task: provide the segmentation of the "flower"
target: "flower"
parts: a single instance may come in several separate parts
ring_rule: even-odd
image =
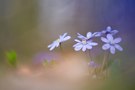
[[[87,51],[85,50],[88,49],[92,49],[92,47],[98,45],[98,43],[91,41],[93,40],[88,41],[84,39],[84,40],[81,41],[77,39],[74,40],[77,42],[75,45],[73,45],[75,51],[78,51],[82,49],[83,52]]]
[[[59,46],[61,43],[66,41],[70,39],[71,37],[72,36],[67,36],[66,37],[67,33],[62,34],[64,35],[60,35],[58,39],[54,41],[53,42],[52,44],[48,45],[48,48],[51,48],[49,50],[51,51],[52,50],[56,47],[60,47]]]
[[[97,37],[101,36],[101,32],[95,32],[93,33],[89,32],[85,35],[87,36],[84,36],[79,33],[76,34],[78,34],[78,38],[84,40],[82,39],[89,40],[93,38],[93,37]]]
[[[88,64],[88,66],[95,68],[100,66],[96,63],[97,62],[92,61],[91,60]]]
[[[56,60],[59,60],[60,56],[58,53],[46,52],[43,52],[36,54],[33,59],[35,64],[41,64],[45,62],[49,63]]]
[[[106,34],[110,34],[114,35],[118,33],[120,31],[116,30],[111,30],[113,29],[109,26],[105,29],[107,30],[103,30],[102,33],[108,35]]]
[[[102,41],[106,43],[106,44],[103,45],[102,48],[104,50],[110,49],[110,52],[113,54],[115,54],[115,49],[120,50],[118,51],[123,51],[123,48],[117,43],[121,42],[122,39],[120,38],[116,38],[115,40],[111,34],[108,34],[106,38],[102,37],[101,38]]]

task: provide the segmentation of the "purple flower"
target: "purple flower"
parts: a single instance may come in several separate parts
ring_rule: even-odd
[[[119,43],[123,40],[120,38],[116,38],[115,40],[111,34],[108,34],[106,38],[102,37],[101,38],[102,41],[106,43],[106,45],[105,43],[102,47],[103,50],[107,50],[110,49],[110,52],[113,54],[115,54],[115,49],[120,50],[118,51],[123,51],[123,48],[117,43]]]
[[[77,39],[74,40],[77,42],[75,45],[73,45],[75,51],[78,51],[82,49],[83,53],[84,52],[88,49],[92,49],[92,47],[98,45],[98,43],[91,41],[93,40],[88,41],[84,39],[84,40],[81,41]]]
[[[93,61],[90,61],[88,64],[89,66],[95,68],[99,66],[98,64]]]
[[[41,53],[37,54],[34,58],[34,63],[39,64],[46,62],[48,62],[48,63],[54,60],[59,59],[60,56],[58,54],[49,52],[50,53]]]
[[[76,34],[78,34],[78,38],[83,40],[86,39],[84,40],[89,40],[93,38],[93,37],[97,37],[101,36],[101,32],[95,32],[93,33],[89,32],[85,35],[87,36],[84,36],[79,33]]]
[[[54,41],[53,42],[52,44],[48,45],[48,48],[51,48],[49,50],[51,51],[52,50],[56,47],[60,47],[59,46],[61,43],[66,41],[70,39],[71,37],[72,36],[67,36],[66,37],[67,33],[62,34],[64,35],[60,35],[58,39]]]
[[[111,30],[113,29],[109,26],[105,29],[107,30],[103,30],[102,33],[108,35],[106,34],[110,34],[114,35],[118,33],[120,31],[116,30]]]

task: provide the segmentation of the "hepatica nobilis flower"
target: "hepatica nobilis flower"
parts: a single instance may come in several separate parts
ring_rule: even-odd
[[[97,62],[91,61],[88,63],[89,68],[90,67],[95,68],[99,67],[99,64],[95,63]]]
[[[102,33],[106,35],[109,34],[110,34],[114,35],[118,33],[118,30],[111,30],[113,29],[109,26],[105,29],[107,30],[103,30]]]
[[[70,39],[71,37],[72,36],[67,36],[67,33],[62,34],[64,35],[60,35],[58,39],[54,41],[53,42],[52,44],[48,45],[48,48],[51,48],[49,50],[51,51],[52,50],[56,47],[60,47],[59,46],[61,43],[66,41]]]
[[[83,53],[84,52],[88,49],[92,49],[92,47],[98,45],[98,43],[94,42],[91,40],[86,40],[84,39],[80,41],[81,40],[76,39],[75,40],[77,43],[74,45],[73,46],[75,51],[78,51],[82,49]]]
[[[103,50],[107,50],[110,49],[110,52],[113,54],[115,54],[116,49],[120,51],[123,51],[123,48],[117,43],[120,43],[122,39],[120,38],[116,38],[115,40],[111,34],[109,34],[105,37],[107,38],[101,37],[101,39],[102,41],[106,43],[106,45],[105,43],[102,47]]]

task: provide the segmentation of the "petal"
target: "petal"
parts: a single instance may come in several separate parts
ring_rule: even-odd
[[[94,46],[98,45],[98,43],[94,42],[88,42],[89,45]]]
[[[70,36],[66,36],[63,40],[63,42],[68,40],[72,37]]]
[[[78,46],[77,45],[74,49],[75,51],[79,51],[82,47],[82,45]]]
[[[62,40],[63,40],[64,36],[63,38],[60,34],[59,39]]]
[[[92,46],[90,45],[86,45],[87,49],[92,49]]]
[[[122,41],[122,39],[120,38],[116,38],[115,40],[114,38],[114,43],[118,43]]]
[[[60,43],[56,41],[54,44],[57,48],[60,44]]]
[[[85,39],[87,38],[79,33],[76,33],[79,35],[77,37],[81,39]]]
[[[74,40],[79,43],[81,42],[81,41],[77,39]]]
[[[92,33],[90,32],[88,32],[86,36],[87,36],[88,39],[92,37]]]
[[[105,34],[106,32],[106,30],[103,30],[101,33]]]
[[[116,30],[113,30],[112,33],[114,35],[118,33],[120,31]]]
[[[68,33],[65,33],[61,36],[64,38],[67,34]]]
[[[115,43],[115,48],[119,50],[119,51],[123,51],[123,49],[120,45],[116,44]]]
[[[72,46],[75,47],[81,45],[81,43],[77,43]]]
[[[109,26],[105,29],[109,32],[111,31],[111,26]]]
[[[92,34],[94,35],[92,36],[99,37],[102,35],[101,32],[96,32]]]
[[[82,49],[83,52],[85,52],[87,48],[86,48],[85,44]]]
[[[107,34],[107,39],[112,42],[113,40],[113,36],[111,34]]]
[[[102,47],[103,50],[106,50],[110,48],[110,44],[104,44]]]
[[[52,51],[56,46],[54,43],[49,50]]]
[[[115,54],[115,47],[113,46],[110,47],[110,52],[113,54]]]
[[[107,38],[102,37],[101,36],[101,40],[106,43],[110,42],[106,39]]]
[[[53,44],[53,43],[49,45],[48,46],[49,49]]]

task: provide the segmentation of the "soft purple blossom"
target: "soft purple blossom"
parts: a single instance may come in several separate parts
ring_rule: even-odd
[[[95,68],[99,66],[96,62],[92,61],[91,60],[88,64],[89,67]]]
[[[98,43],[94,42],[91,40],[88,41],[84,39],[84,40],[81,41],[77,39],[74,40],[77,42],[75,45],[73,45],[75,51],[78,51],[82,49],[83,53],[84,52],[88,49],[92,49],[92,47],[98,45]]]
[[[102,41],[106,43],[102,46],[103,51],[104,50],[106,50],[110,49],[110,51],[113,55],[114,53],[115,55],[116,49],[120,51],[123,51],[123,48],[117,43],[119,43],[123,40],[120,38],[116,38],[115,40],[111,34],[108,34],[106,38],[102,37],[101,38]]]
[[[59,46],[61,43],[66,41],[70,39],[71,37],[72,36],[67,36],[66,37],[67,33],[62,34],[64,35],[60,35],[58,39],[54,41],[53,42],[52,44],[48,45],[48,48],[51,48],[49,50],[51,51],[52,50],[56,47],[60,47]]]
[[[111,30],[113,29],[109,26],[105,29],[107,30],[103,30],[102,33],[108,35],[106,34],[110,34],[114,35],[118,33],[120,31],[116,30]]]
[[[39,53],[34,56],[34,63],[39,64],[46,62],[48,62],[48,63],[52,61],[60,58],[60,55],[55,53],[47,52],[42,52],[44,53]]]

